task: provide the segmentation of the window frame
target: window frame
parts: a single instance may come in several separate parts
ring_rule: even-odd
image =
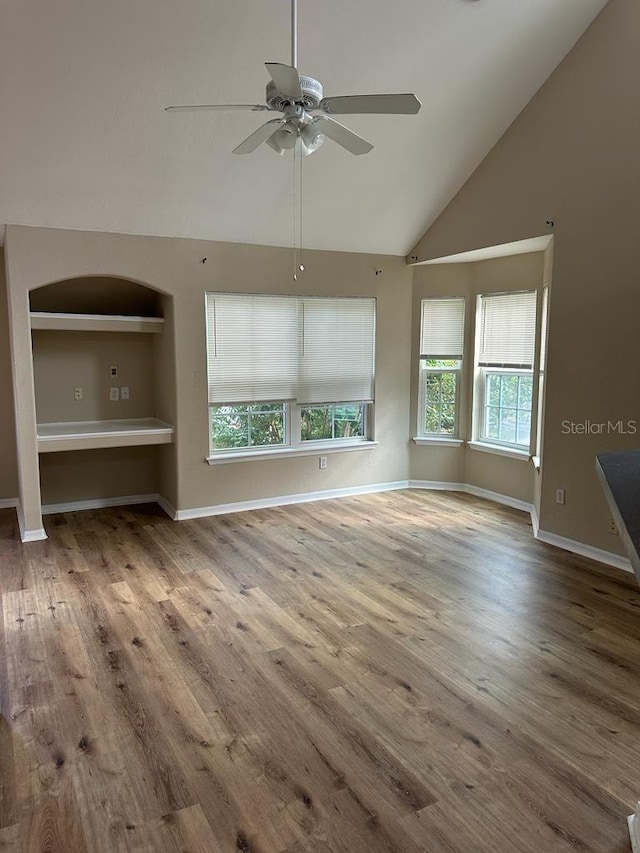
[[[289,296],[235,292],[207,291],[205,295],[206,343],[209,388],[208,405],[208,461],[212,463],[242,458],[323,453],[373,446],[376,337],[377,323],[375,297]],[[222,342],[234,327],[235,318],[231,315],[231,325],[219,325],[217,305],[230,305],[232,313],[244,299],[257,301],[258,317],[265,300],[295,301],[297,321],[290,331],[297,348],[297,367],[291,391],[294,396],[283,398],[241,400],[237,397],[224,401],[219,378],[212,386],[212,376],[219,375],[220,367],[212,368],[214,361],[230,352],[233,359],[232,343],[228,349],[218,350],[219,328]],[[240,447],[214,447],[212,408],[267,405],[282,404],[284,413],[283,443],[269,445],[244,445]],[[363,435],[302,440],[302,409],[332,408],[332,432],[336,408],[342,406],[363,406]],[[372,395],[368,399],[323,400],[324,392],[343,391],[347,394],[366,393]],[[343,327],[347,330],[354,328],[354,335],[340,338],[322,348],[322,335],[326,334],[330,342]],[[236,361],[231,361],[226,374],[222,373],[223,383],[229,380],[233,389]],[[334,365],[338,353],[344,353],[343,360]],[[320,357],[316,366],[313,353],[319,351]],[[352,370],[344,371],[345,357]],[[274,327],[267,325],[268,334],[274,335]],[[338,309],[341,303],[345,306],[344,313]],[[243,364],[241,359],[238,364],[242,372]],[[362,303],[362,307],[354,306],[354,302]],[[253,376],[249,373],[249,388]],[[349,360],[352,352],[355,360]],[[296,356],[291,364],[296,365]]]
[[[495,367],[485,366],[479,368],[480,374],[478,407],[479,411],[478,438],[479,443],[522,452],[530,450],[533,425],[533,418],[534,392],[533,394],[534,376],[533,369]],[[530,377],[532,382],[531,401],[531,406],[529,410],[529,440],[525,443],[515,441],[513,442],[495,438],[486,434],[487,410],[491,405],[487,402],[489,380],[490,376],[505,376]],[[515,412],[528,410],[516,408]],[[508,407],[498,406],[499,411]]]
[[[212,444],[211,423],[211,408],[226,404],[208,404],[209,453],[207,459],[210,463],[221,461],[231,461],[244,458],[292,455],[311,455],[320,452],[328,453],[352,449],[361,449],[378,445],[373,436],[373,415],[374,403],[366,401],[342,403],[312,404],[300,404],[289,401],[264,401],[270,405],[282,403],[284,410],[284,443],[269,445],[248,445],[240,447],[214,448]],[[343,405],[363,405],[363,436],[358,436],[321,439],[302,440],[301,429],[301,408],[312,408],[337,407]],[[226,405],[257,405],[252,403]]]
[[[485,451],[520,459],[533,459],[538,442],[541,397],[539,384],[541,339],[543,287],[481,293],[476,295],[476,304],[474,338],[472,418],[472,438],[468,443],[472,449]],[[535,318],[532,362],[530,366],[526,364],[480,364],[482,330],[482,301],[484,297],[505,296],[516,296],[527,293],[535,294]],[[486,373],[499,373],[503,371],[521,375],[532,375],[532,391],[531,420],[528,444],[505,442],[483,436],[484,424],[486,391]]]
[[[460,441],[460,417],[461,389],[463,373],[463,359],[449,359],[458,361],[458,367],[439,367],[429,366],[423,363],[432,360],[438,360],[421,357],[419,361],[418,415],[418,423],[417,438],[427,440],[432,439],[442,441]],[[455,374],[456,380],[456,389],[454,407],[454,429],[453,433],[443,432],[431,432],[426,429],[427,381],[429,375],[445,373]]]
[[[434,444],[445,446],[458,446],[462,445],[461,414],[465,376],[465,368],[467,305],[467,298],[463,294],[428,296],[420,300],[420,316],[418,358],[418,389],[416,435],[414,442],[419,445]],[[454,408],[455,429],[453,433],[427,431],[426,414],[427,394],[426,385],[429,374],[454,373],[456,378],[456,390]],[[436,303],[458,303],[461,313],[459,326],[446,315],[443,321],[441,314],[435,325],[434,333],[443,352],[430,351],[434,344],[433,339],[430,346],[426,342],[427,333],[430,323],[427,313],[427,307]],[[457,361],[457,367],[428,366],[426,362],[431,361]],[[456,347],[457,352],[446,352]]]

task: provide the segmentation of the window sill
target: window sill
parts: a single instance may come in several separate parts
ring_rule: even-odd
[[[412,439],[415,444],[419,446],[428,446],[453,447],[460,447],[464,444],[463,440],[455,438],[419,436]]]
[[[469,441],[468,446],[474,450],[499,455],[520,461],[528,462],[531,458],[528,450],[523,450],[477,441]]]
[[[541,468],[541,460],[540,456],[532,456],[531,459],[532,462],[536,471],[539,472]]]
[[[204,460],[210,465],[225,464],[235,462],[260,461],[267,459],[278,458],[327,455],[339,452],[345,452],[367,450],[378,446],[379,442],[372,440],[357,442],[333,443],[329,444],[320,442],[302,446],[290,447],[281,447],[273,449],[263,449],[251,451],[242,450],[235,452],[227,452],[209,456]]]

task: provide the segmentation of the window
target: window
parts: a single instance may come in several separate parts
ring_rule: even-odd
[[[362,404],[318,406],[301,408],[301,441],[307,441],[353,438],[365,438],[365,420],[367,405]]]
[[[420,361],[418,434],[425,437],[445,437],[456,438],[459,434],[459,418],[458,414],[464,341],[464,322],[465,302],[464,297],[434,298],[422,300],[421,308]]]
[[[284,403],[261,403],[252,405],[210,406],[210,426],[211,448],[217,450],[236,448],[281,446],[285,444],[286,434],[286,407]]]
[[[517,292],[478,296],[477,338],[476,405],[475,433],[477,441],[530,451],[532,435],[532,414],[534,406],[534,365],[536,342],[536,313],[537,291]]]
[[[242,451],[255,452],[307,446],[312,442],[339,444],[363,443],[370,438],[371,411],[374,395],[375,300],[367,298],[327,298],[208,293],[206,299],[208,377],[209,386],[210,453],[217,454]]]

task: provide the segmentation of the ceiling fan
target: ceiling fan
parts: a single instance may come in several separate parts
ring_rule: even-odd
[[[335,115],[358,114],[416,114],[422,105],[414,94],[379,94],[324,97],[322,84],[316,78],[300,76],[297,67],[297,0],[292,0],[291,19],[291,65],[279,63],[265,63],[272,80],[266,86],[266,104],[242,105],[186,105],[165,107],[167,111],[237,110],[264,111],[282,113],[283,117],[270,120],[256,130],[232,151],[236,154],[252,153],[261,143],[266,143],[281,156],[285,150],[295,148],[297,141],[304,156],[317,150],[327,137],[331,139],[355,155],[365,154],[372,150],[372,144],[331,117]]]

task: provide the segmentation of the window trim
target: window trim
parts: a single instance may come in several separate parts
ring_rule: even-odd
[[[220,451],[216,454],[205,457],[205,461],[210,465],[226,464],[235,462],[262,461],[268,459],[287,458],[324,455],[372,449],[379,446],[379,442],[373,439],[348,440],[340,439],[334,439],[327,442],[305,442],[304,445],[286,446],[280,445],[269,448],[262,447],[257,450],[233,449],[226,451]],[[306,444],[313,444],[312,448]]]
[[[418,375],[419,384],[418,389],[418,411],[417,438],[428,440],[435,439],[453,441],[460,440],[460,414],[461,392],[464,358],[455,359],[458,363],[458,367],[433,367],[423,366],[423,361],[429,360],[429,356],[420,356],[419,360]],[[455,420],[455,429],[453,433],[426,432],[426,380],[429,374],[436,373],[456,373]]]
[[[243,447],[221,448],[215,449],[211,448],[211,428],[210,411],[212,406],[225,405],[217,403],[209,403],[207,409],[209,441],[209,452],[205,459],[210,465],[224,462],[283,456],[324,455],[331,453],[354,449],[358,450],[378,445],[373,436],[374,414],[374,403],[369,401],[351,402],[334,402],[322,404],[302,404],[289,400],[264,401],[270,403],[282,403],[284,407],[284,443],[276,445],[250,445]],[[301,437],[301,408],[319,408],[342,405],[360,405],[364,407],[363,416],[363,435],[346,438],[334,438],[303,441]],[[259,405],[256,403],[249,403],[245,405]]]
[[[486,445],[496,448],[502,448],[521,453],[525,451],[528,457],[530,456],[532,439],[534,410],[533,387],[535,379],[533,369],[529,369],[513,367],[502,367],[478,366],[479,377],[478,388],[478,432],[474,442],[479,444]],[[486,427],[487,389],[488,375],[523,376],[531,376],[532,382],[532,402],[530,412],[530,418],[529,441],[525,444],[518,442],[503,441],[483,434]],[[518,409],[517,411],[527,411]]]

